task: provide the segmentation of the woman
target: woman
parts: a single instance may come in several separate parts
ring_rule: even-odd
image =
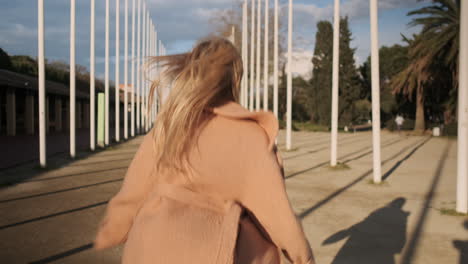
[[[121,190],[110,202],[94,243],[95,249],[109,248],[125,242],[123,263],[141,264],[152,263],[223,263],[281,263],[280,251],[292,262],[299,264],[314,263],[313,256],[300,224],[293,211],[287,197],[279,157],[276,153],[274,145],[279,123],[270,112],[250,112],[237,103],[243,71],[241,59],[236,49],[229,41],[218,38],[211,38],[199,43],[190,53],[153,59],[153,63],[162,63],[165,69],[163,75],[172,81],[172,89],[161,108],[154,128],[144,139],[129,168]],[[157,80],[152,88],[152,94],[160,86]]]

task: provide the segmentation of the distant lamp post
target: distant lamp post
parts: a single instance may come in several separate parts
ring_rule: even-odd
[[[276,118],[278,118],[278,70],[278,66],[279,68],[278,63],[279,44],[278,37],[279,39],[279,34],[278,30],[279,26],[278,17],[278,13],[279,5],[278,0],[275,0],[274,27],[274,67],[273,78],[274,76],[273,87],[274,92],[273,99],[273,108]]]
[[[45,168],[47,164],[46,161],[46,140],[45,117],[45,47],[44,20],[44,0],[38,0],[38,92],[39,120],[39,145],[40,167]]]
[[[250,63],[250,87],[249,110],[252,111],[254,110],[254,101],[255,73],[254,66],[255,68],[255,33],[255,4],[256,0],[252,0],[251,5],[251,42]]]
[[[268,100],[269,78],[269,27],[269,0],[265,0],[265,21],[264,30],[265,34],[264,39],[264,81],[263,102],[263,106],[265,111],[268,111]]]
[[[337,164],[337,154],[338,120],[338,103],[339,81],[339,51],[340,29],[340,0],[335,0],[334,5],[334,24],[333,31],[334,29],[333,40],[333,58],[332,81],[332,109],[331,132],[331,157],[330,166],[335,167]]]
[[[76,154],[76,135],[75,126],[76,124],[75,119],[76,115],[75,110],[76,97],[75,95],[76,91],[75,82],[76,78],[75,69],[76,65],[75,60],[75,36],[76,26],[75,22],[76,22],[75,16],[76,14],[75,10],[76,6],[75,4],[75,0],[71,0],[70,25],[70,154],[71,158],[75,158]]]
[[[381,170],[381,158],[380,119],[380,87],[379,64],[378,29],[378,5],[377,0],[370,0],[370,11],[371,33],[371,50],[372,92],[372,121],[373,143],[373,179],[374,183],[380,183],[382,179]]]
[[[288,31],[288,51],[287,58],[288,56],[287,73],[287,98],[286,109],[287,114],[286,127],[286,149],[289,150],[291,149],[292,141],[291,143],[292,131],[292,87],[292,48],[293,42],[292,44],[293,24],[293,0],[289,0]]]
[[[466,0],[460,2],[461,6],[460,19],[460,35],[459,70],[459,76],[458,115],[458,143],[457,188],[457,203],[456,208],[457,212],[464,213],[464,214],[468,213],[468,4]]]

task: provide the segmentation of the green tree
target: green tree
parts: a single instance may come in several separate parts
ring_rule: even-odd
[[[407,99],[403,98],[403,103],[398,96],[393,95],[393,87],[390,85],[391,79],[408,66],[408,47],[396,44],[390,47],[382,46],[379,51],[380,61],[379,69],[380,67],[380,101],[382,117],[382,121],[384,122],[393,117],[396,112],[403,112],[399,105],[405,103]],[[371,101],[371,59],[370,55],[365,62],[361,65],[359,69],[362,81],[362,89],[361,98]]]
[[[310,104],[308,108],[310,112],[311,120],[322,125],[330,125],[331,119],[331,100],[332,70],[333,52],[332,48],[333,38],[333,29],[332,24],[328,21],[320,21],[317,25],[317,29],[314,55],[312,59],[313,69],[311,84],[309,91],[309,98]],[[340,125],[348,125],[358,119],[360,115],[356,109],[355,102],[361,98],[362,90],[362,84],[355,63],[354,57],[355,49],[351,48],[352,34],[349,28],[348,18],[346,17],[341,19],[340,24],[340,56],[339,79],[339,121]]]
[[[351,123],[355,122],[358,116],[355,106],[355,102],[359,100],[360,98],[362,88],[359,75],[355,63],[354,55],[355,53],[355,49],[351,48],[352,34],[349,28],[349,24],[348,17],[346,17],[341,19],[340,24],[340,53],[339,60],[340,58],[339,81],[339,122],[342,126],[351,124]]]
[[[311,83],[308,95],[310,104],[308,105],[311,121],[324,125],[330,125],[331,117],[331,95],[332,73],[332,64],[333,52],[331,44],[333,40],[333,29],[332,24],[328,21],[319,21],[317,24],[317,29],[314,53],[312,60],[313,68]]]
[[[12,65],[10,57],[4,50],[0,48],[0,69],[12,70]]]
[[[16,72],[32,76],[37,76],[38,72],[38,68],[36,60],[28,56],[24,56],[20,55],[22,56],[10,56],[13,67],[13,70]]]
[[[415,131],[423,131],[425,128],[425,105],[428,94],[437,94],[439,89],[454,90],[458,85],[458,63],[459,41],[460,0],[433,0],[431,5],[410,12],[409,15],[417,15],[409,25],[416,26],[422,26],[421,34],[415,35],[412,40],[405,38],[409,44],[409,56],[411,63],[392,80],[394,87],[394,92],[405,95],[409,99],[416,97],[416,118]],[[456,100],[454,100],[456,92],[447,92],[452,95],[448,101],[448,106],[450,112],[456,110]],[[443,87],[438,87],[441,83]],[[445,82],[441,82],[442,78]]]

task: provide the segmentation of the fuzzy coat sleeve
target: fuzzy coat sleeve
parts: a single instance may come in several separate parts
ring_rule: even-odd
[[[98,250],[115,246],[125,242],[128,233],[133,223],[133,220],[137,212],[151,188],[151,177],[154,169],[152,140],[152,133],[148,133],[143,140],[127,171],[124,181],[120,190],[110,201],[107,208],[105,216],[99,227],[94,243],[94,248]]]
[[[268,234],[277,247],[281,249],[292,263],[297,264],[314,264],[313,254],[304,233],[300,222],[297,218],[291,206],[287,196],[282,169],[282,161],[275,147],[271,147],[271,141],[265,135],[265,131],[258,130],[249,132],[253,135],[248,141],[250,150],[242,156],[244,167],[242,188],[240,191],[240,200],[244,207],[251,211]]]

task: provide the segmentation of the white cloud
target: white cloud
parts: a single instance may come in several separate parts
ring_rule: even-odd
[[[312,77],[312,73],[313,65],[311,59],[312,61],[313,52],[308,50],[297,50],[292,52],[292,59],[293,59],[291,71],[292,71],[293,75],[298,76],[298,75],[307,80],[311,78]],[[286,61],[286,58],[287,54],[282,54]]]

